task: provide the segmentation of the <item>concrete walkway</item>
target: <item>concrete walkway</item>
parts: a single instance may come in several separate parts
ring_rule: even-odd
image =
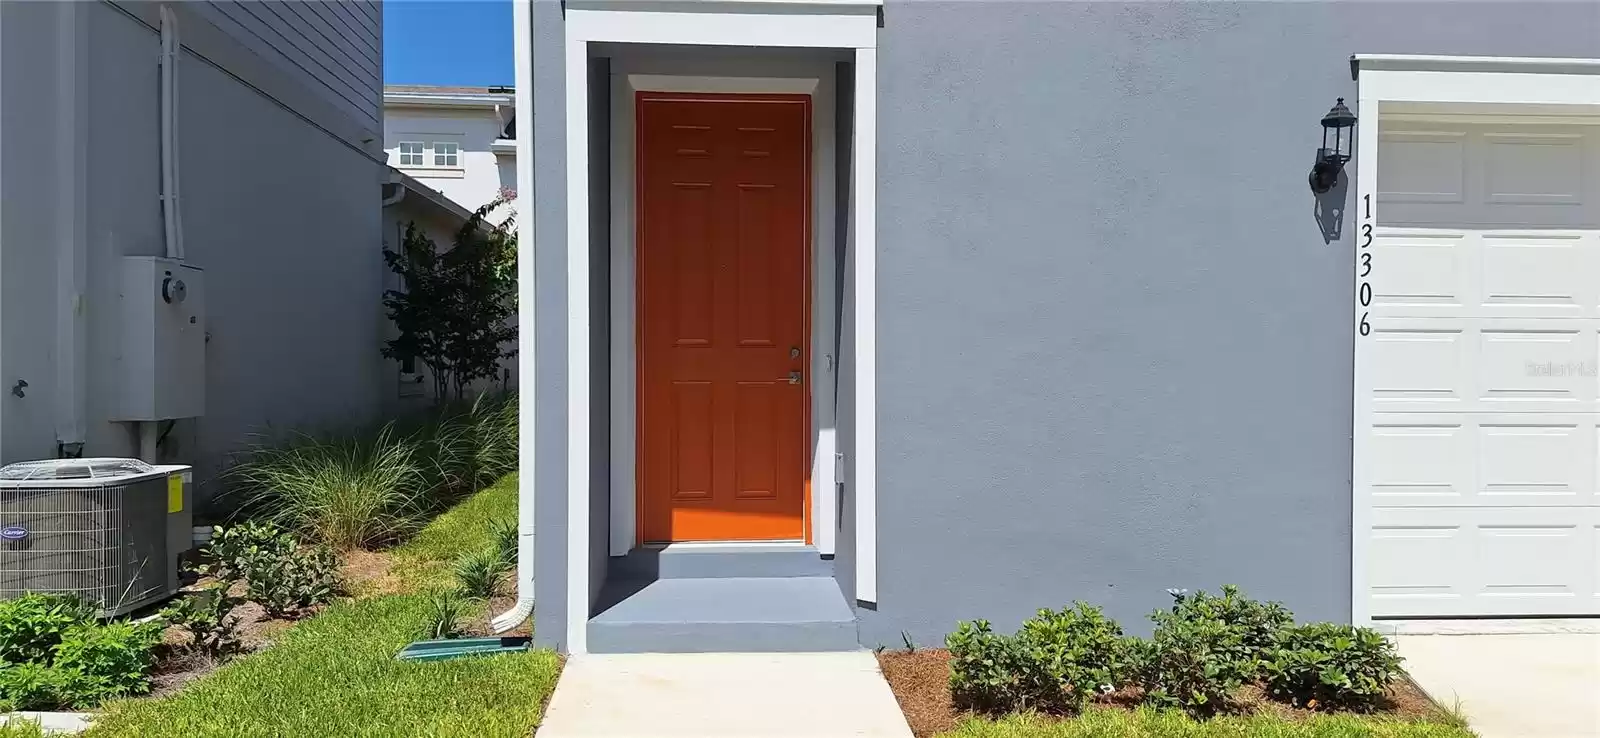
[[[762,738],[828,738],[848,736],[911,738],[910,729],[871,652],[743,654],[604,654],[573,657],[566,665],[538,733],[538,738],[569,738],[601,736],[636,738],[713,737]]]
[[[1412,678],[1433,698],[1448,707],[1458,704],[1473,729],[1483,738],[1600,738],[1600,633],[1543,633],[1539,634],[1397,635],[1397,647]]]

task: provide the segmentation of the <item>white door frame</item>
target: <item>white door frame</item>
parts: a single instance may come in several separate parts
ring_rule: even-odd
[[[1499,114],[1509,113],[1551,115],[1600,112],[1600,59],[1514,58],[1389,55],[1357,55],[1352,58],[1352,72],[1358,81],[1358,124],[1355,166],[1349,174],[1355,184],[1355,198],[1349,206],[1356,236],[1352,255],[1355,295],[1360,292],[1362,225],[1377,223],[1379,121],[1387,115],[1424,109],[1434,113]],[[1361,336],[1359,328],[1365,309],[1354,300],[1352,479],[1351,621],[1359,626],[1372,624],[1368,575],[1368,551],[1371,532],[1367,433],[1372,413],[1366,385],[1371,357],[1363,350],[1371,336]],[[1368,196],[1373,204],[1370,214],[1363,209]]]
[[[811,539],[820,554],[833,555],[836,523],[834,365],[835,283],[835,146],[832,60],[811,63],[828,67],[813,76],[704,76],[644,73],[672,69],[670,60],[614,58],[611,73],[610,220],[610,401],[610,555],[623,556],[637,546],[636,443],[636,298],[634,237],[636,91],[805,94],[812,98],[811,185],[811,322],[809,379],[810,425],[806,439],[811,459]],[[737,63],[741,72],[760,63]]]
[[[876,602],[875,427],[875,225],[876,55],[878,2],[803,1],[789,2],[699,2],[665,3],[642,10],[599,9],[607,5],[586,0],[568,0],[564,20],[567,241],[567,419],[569,440],[590,438],[589,187],[588,45],[595,42],[649,44],[852,49],[855,73],[850,223],[854,277],[855,440],[849,456],[855,472],[856,597],[867,602]],[[566,644],[571,654],[585,653],[591,577],[598,575],[590,569],[590,450],[585,442],[567,443]],[[519,166],[533,166],[519,156]]]

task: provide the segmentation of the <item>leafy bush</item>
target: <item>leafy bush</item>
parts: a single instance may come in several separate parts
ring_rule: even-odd
[[[489,599],[499,593],[502,581],[510,567],[497,550],[492,548],[465,555],[455,563],[455,574],[461,593],[469,597]]]
[[[1105,617],[1099,608],[1078,601],[1073,607],[1055,611],[1041,608],[1036,616],[1025,622],[1018,634],[1033,673],[1040,682],[1039,692],[1052,697],[1064,696],[1066,703],[1056,706],[1077,711],[1098,692],[1113,690],[1123,676],[1126,649],[1121,628],[1116,622]]]
[[[241,645],[238,634],[239,618],[232,613],[245,599],[230,594],[230,584],[225,582],[202,591],[181,597],[160,612],[160,616],[170,624],[180,627],[189,635],[191,648],[214,658],[222,658],[239,650]]]
[[[28,594],[10,600],[0,601],[0,662],[15,664],[30,662],[47,662],[53,650],[73,626],[93,622],[95,615],[94,608],[75,597],[59,594]]]
[[[1312,708],[1324,707],[1365,711],[1373,709],[1400,673],[1400,660],[1392,643],[1375,630],[1340,624],[1318,623],[1289,628],[1281,633],[1279,646],[1272,651],[1266,665],[1268,692],[1274,697]]]
[[[958,708],[991,713],[1020,709],[1026,700],[1020,685],[1023,657],[1018,639],[993,632],[989,621],[980,619],[972,622],[960,622],[956,630],[946,637],[946,646],[950,654],[950,684],[953,702]]]
[[[393,541],[418,530],[433,505],[425,460],[415,439],[401,436],[388,424],[371,437],[320,438],[301,436],[285,446],[260,445],[230,473],[246,497],[247,505],[273,523],[307,538],[343,550],[373,546]]]
[[[457,592],[446,590],[433,593],[428,600],[422,632],[422,638],[435,640],[457,638],[461,633],[461,621],[466,618],[469,602]]]
[[[27,661],[6,664],[0,671],[0,698],[19,710],[46,710],[67,707],[91,707],[111,697],[148,692],[147,673],[153,661],[153,652],[161,637],[159,625],[118,622],[100,624],[92,621],[75,622],[60,632],[58,641],[47,655]]]
[[[1054,712],[1073,712],[1081,709],[1097,692],[1115,687],[1124,669],[1124,648],[1121,628],[1096,608],[1080,602],[1058,611],[1043,608],[1012,637],[993,633],[987,621],[964,623],[946,641],[952,655],[951,689],[956,702],[972,709],[992,712],[1032,709]]]
[[[257,522],[250,522],[239,525],[215,528],[209,550],[213,560],[212,569],[222,582],[229,583],[242,579],[246,584],[245,598],[262,605],[273,617],[286,617],[306,608],[330,601],[337,592],[338,584],[336,556],[325,546],[302,547],[291,533]]]
[[[1260,677],[1265,656],[1275,644],[1279,632],[1293,624],[1293,614],[1278,602],[1263,602],[1244,597],[1236,585],[1223,585],[1220,596],[1199,592],[1192,594],[1173,592],[1172,617],[1187,621],[1217,621],[1226,631],[1215,647],[1223,660],[1237,670],[1240,681],[1254,681]]]
[[[1194,716],[1211,715],[1227,709],[1232,695],[1241,685],[1241,669],[1233,653],[1237,646],[1237,637],[1221,620],[1213,618],[1187,618],[1175,613],[1158,611],[1150,616],[1156,624],[1151,639],[1132,641],[1135,680],[1144,690],[1146,704],[1158,707],[1180,709]]]
[[[78,706],[94,705],[108,698],[149,692],[148,672],[154,661],[154,649],[161,641],[161,626],[155,623],[112,622],[104,624],[75,626],[67,632],[55,652],[54,667],[69,674],[63,685],[63,702]]]
[[[30,661],[5,665],[0,671],[0,695],[17,710],[53,710],[68,706],[64,696],[72,690],[69,683],[73,675],[67,671],[53,667],[41,662]]]

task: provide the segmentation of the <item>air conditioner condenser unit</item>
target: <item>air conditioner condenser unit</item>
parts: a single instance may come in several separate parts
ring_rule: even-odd
[[[95,458],[23,462],[0,467],[0,600],[35,592],[74,594],[100,608],[104,617],[119,615],[173,595],[179,588],[179,558],[192,546],[191,469],[185,465],[152,466],[136,459]]]

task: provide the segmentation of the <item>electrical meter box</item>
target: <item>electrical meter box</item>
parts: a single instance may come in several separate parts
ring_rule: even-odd
[[[122,320],[121,353],[121,421],[146,421],[196,417],[204,414],[205,394],[206,300],[202,270],[170,258],[134,256],[124,257],[120,309]]]

